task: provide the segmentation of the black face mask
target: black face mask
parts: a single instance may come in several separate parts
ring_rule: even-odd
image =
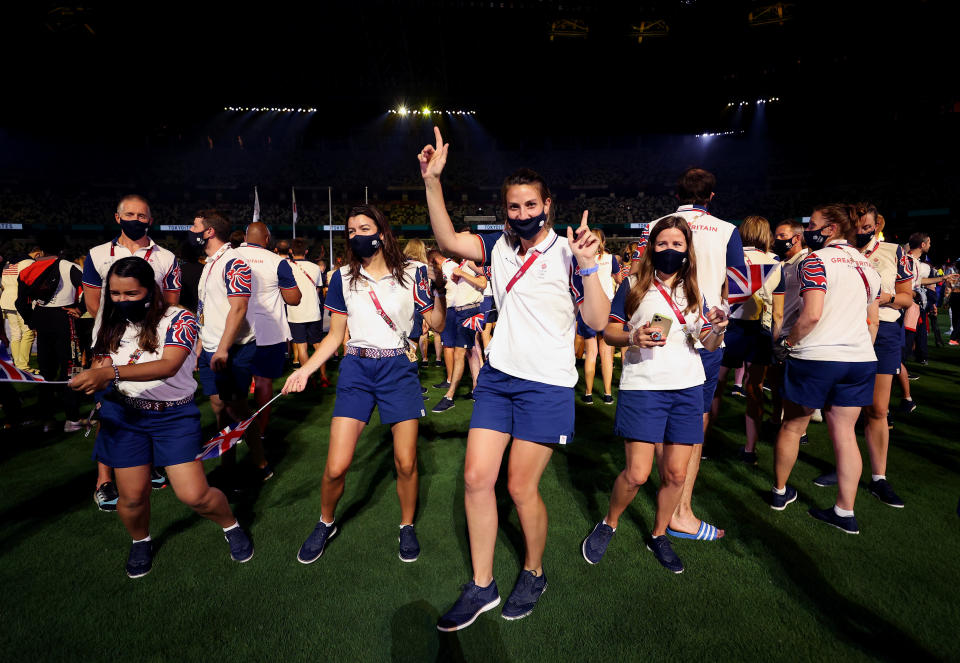
[[[687,257],[687,251],[682,252],[672,249],[666,249],[659,251],[655,251],[652,255],[652,261],[656,270],[663,274],[673,274],[679,271]]]
[[[794,245],[794,237],[789,239],[774,239],[772,247],[772,252],[783,260],[789,251]]]
[[[142,299],[136,300],[117,301],[113,303],[123,317],[130,322],[138,323],[144,319],[151,302],[151,297],[148,295]]]
[[[521,220],[508,218],[508,222],[516,234],[523,239],[531,239],[538,234],[548,218],[545,210],[540,215]]]
[[[365,259],[373,256],[381,247],[383,243],[378,234],[372,235],[355,235],[349,239],[349,245],[352,253],[360,259]]]
[[[147,233],[149,225],[136,220],[120,220],[120,224],[123,234],[133,241],[137,241],[144,237]]]
[[[208,238],[204,237],[205,230],[198,232],[192,231],[188,231],[189,241],[196,246],[202,248],[208,242]]]
[[[829,238],[822,234],[822,228],[817,230],[806,230],[803,232],[805,244],[809,247],[811,251],[815,251],[821,249]]]
[[[857,248],[862,248],[868,245],[874,236],[874,232],[869,233],[857,233],[855,241]]]

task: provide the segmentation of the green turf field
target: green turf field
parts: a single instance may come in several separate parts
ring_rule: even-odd
[[[532,616],[510,623],[491,610],[464,632],[440,635],[434,625],[470,576],[463,507],[462,463],[471,402],[458,400],[455,409],[422,419],[419,461],[421,489],[417,528],[423,551],[418,562],[406,565],[397,559],[397,507],[389,432],[374,419],[362,436],[337,517],[341,531],[318,562],[306,567],[296,561],[296,551],[319,517],[319,491],[335,390],[325,389],[282,398],[275,407],[269,451],[277,476],[234,502],[235,511],[256,542],[256,557],[242,566],[231,561],[220,529],[180,505],[170,488],[153,493],[153,537],[159,547],[151,574],[132,581],[123,572],[130,541],[116,515],[98,512],[92,501],[94,468],[89,458],[93,440],[76,435],[0,432],[0,586],[6,597],[0,609],[0,660],[166,661],[170,660],[505,661],[744,660],[803,661],[959,658],[960,587],[960,458],[957,453],[959,348],[936,350],[912,387],[919,409],[893,430],[888,477],[907,505],[903,510],[888,508],[861,490],[856,509],[863,534],[851,537],[808,517],[808,507],[832,505],[834,493],[810,483],[833,459],[824,424],[813,424],[793,477],[800,499],[780,514],[764,502],[772,477],[772,447],[762,442],[758,468],[738,464],[734,454],[743,442],[742,401],[732,398],[709,445],[694,502],[700,516],[728,531],[722,542],[675,542],[687,570],[677,577],[660,567],[642,543],[652,526],[656,476],[627,511],[601,565],[589,566],[580,555],[580,542],[605,512],[609,490],[624,461],[622,441],[611,435],[614,407],[577,405],[577,440],[556,452],[540,486],[552,520],[544,565],[550,587]],[[501,528],[494,571],[505,600],[523,560],[517,516],[500,481]],[[424,385],[442,380],[439,368],[423,374]],[[441,395],[431,388],[429,409]]]

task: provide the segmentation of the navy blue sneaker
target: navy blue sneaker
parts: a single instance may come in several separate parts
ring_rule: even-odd
[[[98,507],[102,511],[116,511],[119,494],[114,482],[107,481],[100,485],[94,494],[94,500]]]
[[[165,488],[167,485],[167,478],[155,468],[151,468],[151,488],[154,490],[159,490]]]
[[[836,470],[835,472],[826,473],[816,477],[813,481],[814,485],[821,487],[828,487],[837,485],[838,481]]]
[[[886,505],[896,508],[904,508],[904,501],[896,494],[886,479],[881,479],[876,481],[871,481],[868,486],[870,493]]]
[[[797,490],[788,485],[785,488],[785,494],[781,495],[771,490],[770,497],[770,505],[772,509],[779,511],[783,511],[786,507],[788,505],[797,499]]]
[[[322,555],[329,540],[333,538],[337,532],[337,528],[335,524],[327,525],[320,520],[311,534],[302,545],[297,556],[298,561],[304,564],[309,564],[315,561]]]
[[[244,563],[250,560],[254,554],[254,548],[252,542],[246,532],[239,527],[237,527],[225,533],[225,538],[229,544],[231,558],[238,563]]]
[[[613,528],[601,521],[584,540],[581,547],[583,556],[586,561],[591,564],[598,564],[601,560],[611,539],[614,534]]]
[[[811,509],[807,512],[814,518],[820,520],[837,528],[849,534],[859,534],[860,532],[855,516],[845,517],[837,515],[833,507],[825,509]]]
[[[129,578],[137,578],[142,577],[149,573],[152,567],[153,551],[152,541],[146,541],[144,542],[135,542],[131,545],[126,566],[126,571]]]
[[[510,620],[518,620],[530,614],[533,610],[538,600],[546,590],[547,584],[545,576],[542,572],[539,576],[535,576],[531,570],[522,570],[512,591],[502,610],[502,618]]]
[[[442,413],[456,406],[453,400],[445,396],[430,410],[435,413]]]
[[[683,563],[675,553],[666,535],[650,537],[647,547],[654,555],[659,563],[667,569],[676,574],[681,574],[684,570]]]
[[[447,381],[445,380],[441,382],[433,385],[433,388],[437,389],[441,389],[445,390],[449,389],[450,385],[451,384]]]
[[[418,559],[420,552],[420,546],[415,533],[414,525],[405,525],[400,528],[399,539],[399,557],[402,562],[413,562]]]
[[[592,394],[583,394],[580,398],[582,403],[587,404],[593,404],[594,400]]]
[[[614,404],[614,400],[612,394],[604,394],[601,398],[602,402],[606,405],[610,405]]]
[[[438,631],[449,632],[463,629],[471,625],[479,615],[498,606],[501,600],[494,580],[486,587],[479,587],[472,581],[463,586],[461,594],[454,606],[445,614],[439,618],[437,625]]]
[[[799,441],[800,445],[807,445],[809,442],[808,438],[808,434],[805,433],[801,436]]]

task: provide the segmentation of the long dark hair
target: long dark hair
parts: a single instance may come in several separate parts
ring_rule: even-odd
[[[634,313],[653,282],[655,275],[655,270],[652,257],[655,252],[656,239],[663,230],[674,228],[679,229],[685,237],[688,252],[687,259],[679,270],[671,288],[671,296],[682,285],[687,303],[684,311],[689,313],[700,309],[701,298],[696,276],[696,260],[692,238],[692,233],[685,219],[680,216],[670,216],[658,221],[649,237],[647,248],[642,258],[635,282],[628,293],[625,304],[625,312],[629,319]]]
[[[405,286],[404,270],[409,259],[404,255],[385,215],[378,209],[371,205],[361,205],[351,209],[348,215],[348,219],[358,216],[365,216],[373,220],[379,233],[383,236],[383,245],[381,249],[384,259],[389,270],[401,286]],[[349,228],[346,224],[344,229],[347,251],[347,260],[350,270],[351,288],[355,289],[360,278],[361,259],[353,254],[350,248],[349,235]]]
[[[101,324],[93,350],[95,355],[106,355],[117,351],[122,337],[129,323],[109,295],[110,281],[113,276],[136,279],[139,284],[147,289],[147,296],[151,301],[141,326],[141,330],[138,336],[138,347],[147,352],[155,352],[159,345],[157,329],[167,307],[160,288],[156,282],[153,269],[147,261],[139,257],[132,256],[118,260],[111,266],[105,279],[106,295],[103,300]]]

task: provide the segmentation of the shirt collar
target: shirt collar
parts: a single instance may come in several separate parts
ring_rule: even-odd
[[[537,251],[542,254],[549,250],[556,242],[559,238],[559,234],[550,229],[545,239],[536,245],[530,248],[528,251]],[[514,245],[515,254],[519,252],[521,245],[519,237]]]
[[[705,207],[691,204],[686,204],[678,206],[677,212],[692,211],[699,211],[705,214],[709,213]]]
[[[146,246],[137,248],[137,251],[144,250],[148,250],[156,245],[154,241],[147,235],[149,242]],[[114,246],[123,246],[119,244],[120,236],[121,235],[117,235],[111,242]]]

